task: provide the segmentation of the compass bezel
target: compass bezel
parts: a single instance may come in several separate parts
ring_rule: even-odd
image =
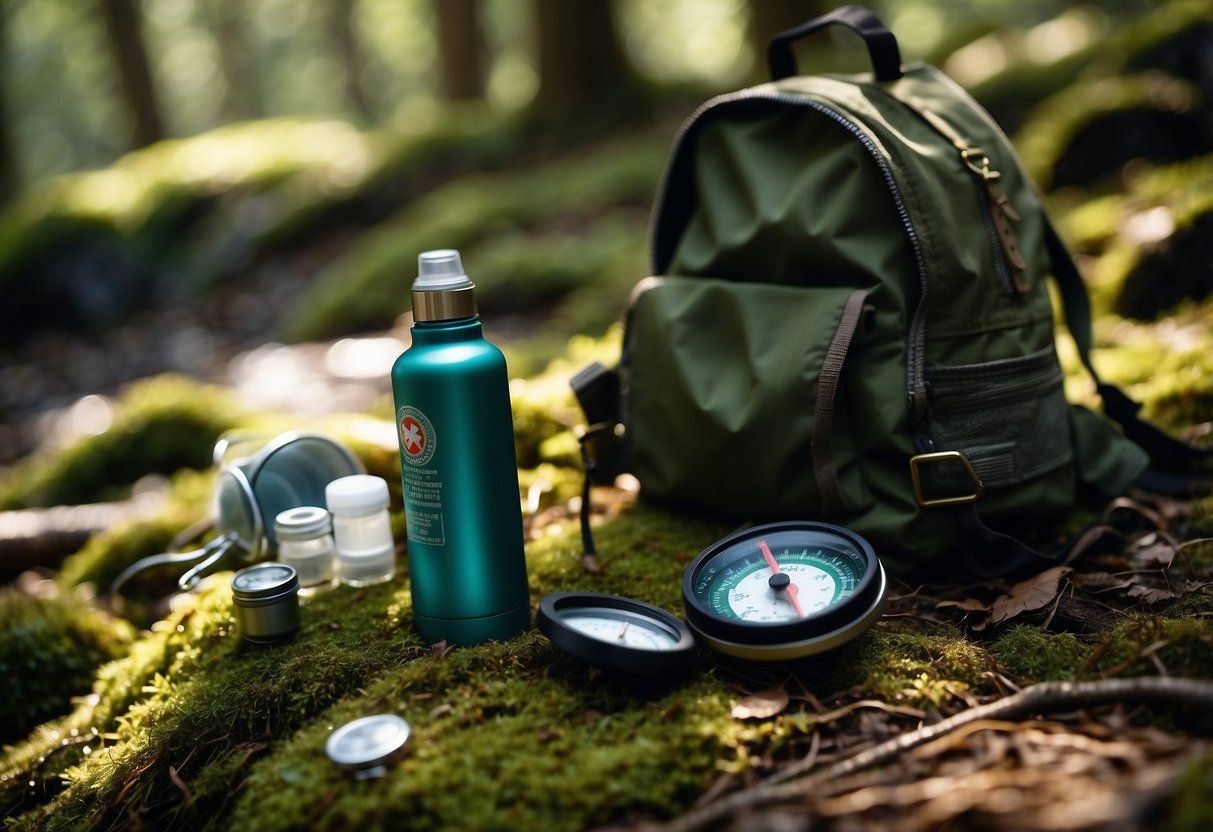
[[[887,579],[882,565],[870,543],[855,532],[835,525],[812,521],[784,521],[753,526],[728,535],[703,550],[684,571],[683,592],[687,621],[695,633],[721,652],[753,658],[781,659],[813,654],[834,648],[859,635],[878,619],[887,593]],[[714,568],[727,569],[733,562],[751,558],[751,542],[786,533],[803,535],[805,545],[826,550],[863,568],[862,574],[857,574],[855,588],[847,597],[838,600],[822,611],[801,618],[775,622],[748,621],[723,615],[707,602],[700,587],[705,572]]]

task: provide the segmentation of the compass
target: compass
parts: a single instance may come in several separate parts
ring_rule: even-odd
[[[806,520],[759,525],[739,531],[714,543],[698,555],[684,572],[683,591],[687,620],[695,633],[718,652],[749,659],[776,660],[797,658],[830,650],[860,635],[879,618],[888,587],[884,570],[871,545],[855,532],[833,525]]]
[[[637,600],[604,594],[583,592],[567,592],[548,595],[541,600],[537,617],[537,626],[561,650],[601,669],[637,675],[666,676],[688,671],[695,660],[695,641],[685,623],[665,610]]]

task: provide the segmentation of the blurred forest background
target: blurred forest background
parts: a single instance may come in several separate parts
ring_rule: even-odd
[[[479,284],[490,333],[514,344],[513,369],[518,376],[534,372],[575,333],[601,334],[618,316],[630,285],[646,273],[644,240],[650,200],[676,126],[706,96],[763,79],[767,37],[832,6],[820,0],[578,0],[263,0],[2,0],[0,18],[0,465],[10,465],[50,439],[62,444],[113,419],[108,397],[132,379],[174,370],[265,392],[265,373],[230,361],[262,343],[311,341],[391,328],[403,312],[418,250],[461,246]],[[1198,158],[1210,150],[1210,18],[1208,2],[898,1],[873,4],[901,42],[904,58],[940,64],[990,108],[1016,139],[1030,168],[1062,208],[1123,185],[1122,170],[1142,174],[1143,164]],[[815,39],[801,54],[801,70],[864,71],[867,59],[858,39],[845,32]],[[343,362],[355,378],[378,374],[395,345],[384,341],[375,364],[372,344]],[[1155,214],[1138,223],[1147,242],[1168,236],[1175,223]],[[1182,288],[1158,301],[1162,309],[1191,292]]]
[[[216,438],[236,428],[272,433],[308,425],[340,437],[393,488],[393,525],[403,541],[399,472],[387,372],[408,339],[409,290],[420,250],[458,247],[474,281],[487,335],[508,353],[532,593],[582,588],[632,595],[675,610],[682,566],[724,527],[636,507],[632,491],[604,488],[596,499],[604,570],[584,566],[575,521],[581,474],[567,377],[588,359],[617,360],[620,312],[647,267],[649,209],[677,128],[705,98],[764,80],[766,39],[834,5],[808,0],[0,0],[0,583],[0,744],[0,809],[13,829],[193,825],[371,828],[392,817],[476,826],[467,811],[528,810],[510,828],[582,828],[635,815],[675,816],[708,792],[743,785],[815,730],[806,702],[866,741],[1041,680],[1141,675],[1208,676],[1213,501],[1115,504],[1109,512],[1132,516],[1111,559],[1049,591],[1032,625],[974,628],[964,609],[902,586],[892,614],[824,675],[810,675],[793,711],[754,723],[730,711],[730,696],[785,684],[747,668],[699,673],[685,696],[645,705],[607,689],[532,632],[508,644],[435,652],[411,631],[405,582],[315,599],[301,637],[277,650],[246,650],[234,635],[230,595],[222,579],[166,605],[171,578],[142,588],[116,618],[96,606],[122,567],[164,548],[208,513]],[[1095,312],[1096,367],[1144,404],[1146,417],[1188,439],[1207,442],[1213,423],[1213,4],[1206,0],[873,0],[908,61],[929,60],[963,84],[1006,128],[1088,280]],[[410,762],[410,777],[340,790],[318,749],[334,723],[387,706],[418,720],[431,744]],[[831,32],[798,47],[800,71],[867,71],[868,55],[851,32]],[[1097,777],[1110,829],[1150,772],[1119,757]],[[1195,829],[1210,829],[1208,752],[1186,789]],[[1091,386],[1064,337],[1059,344],[1071,398],[1093,403]],[[1049,790],[1028,785],[1022,811],[986,828],[1039,828],[1029,806]],[[1187,746],[1151,734],[1138,744],[1176,754]],[[1072,781],[1037,772],[1068,803]],[[840,717],[876,698],[884,716]],[[826,737],[823,753],[842,753],[854,739]],[[982,785],[949,794],[1002,793]]]

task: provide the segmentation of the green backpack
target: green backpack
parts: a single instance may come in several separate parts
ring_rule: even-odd
[[[590,425],[583,441],[588,479],[608,483],[623,469],[636,474],[644,497],[747,520],[814,519],[846,525],[869,539],[888,565],[905,569],[960,550],[976,573],[1001,574],[1056,562],[997,529],[1029,529],[1074,507],[1081,490],[1115,497],[1146,473],[1151,460],[1142,442],[1184,463],[1195,453],[1135,419],[1136,405],[1102,384],[1107,411],[1130,427],[1066,402],[1046,278],[1057,279],[1069,329],[1089,370],[1090,310],[1082,280],[1048,220],[1003,131],[957,84],[930,65],[901,66],[896,40],[870,11],[850,5],[774,38],[768,57],[774,81],[710,100],[693,115],[677,137],[659,189],[651,229],[653,276],[638,284],[626,316],[622,359],[617,372],[593,364],[572,380]],[[833,23],[864,37],[875,74],[795,77],[792,42]]]

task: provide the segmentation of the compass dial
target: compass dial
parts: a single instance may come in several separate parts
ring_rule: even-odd
[[[562,650],[586,662],[605,669],[635,675],[667,676],[689,670],[694,658],[694,639],[686,625],[667,611],[636,600],[603,594],[568,592],[545,596],[541,601],[537,618],[538,627]]]
[[[821,523],[789,522],[752,527],[720,540],[700,554],[685,572],[683,586],[688,622],[715,649],[750,658],[789,659],[827,650],[856,636],[877,620],[887,587],[883,569],[867,540],[845,529]]]

